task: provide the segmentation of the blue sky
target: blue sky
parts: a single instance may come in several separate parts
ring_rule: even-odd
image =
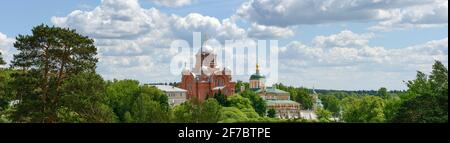
[[[179,77],[163,74],[162,68],[167,68],[169,55],[163,56],[157,55],[168,50],[161,48],[168,44],[161,42],[149,42],[153,39],[167,40],[184,37],[178,35],[195,31],[206,31],[219,39],[235,38],[266,39],[280,40],[279,47],[286,50],[279,55],[292,58],[281,59],[280,72],[280,82],[297,86],[314,87],[329,89],[376,89],[383,86],[393,89],[406,89],[402,81],[413,79],[417,70],[429,71],[434,60],[442,60],[448,66],[448,0],[425,0],[420,2],[413,0],[396,0],[375,2],[367,0],[352,1],[314,0],[297,1],[287,0],[133,0],[124,1],[110,0],[42,0],[38,1],[20,0],[6,0],[0,6],[0,33],[6,37],[0,45],[2,53],[13,54],[12,42],[17,34],[29,34],[32,27],[41,23],[72,28],[95,39],[98,45],[101,58],[98,70],[105,78],[133,78],[145,82],[168,82],[177,81]],[[115,15],[129,17],[129,23],[114,19]],[[184,22],[185,26],[173,25],[174,22]],[[111,26],[101,24],[106,21],[112,22]],[[132,56],[119,53],[134,53]],[[127,24],[137,26],[120,27]],[[81,12],[72,15],[75,10]],[[121,9],[127,12],[120,13]],[[405,52],[409,55],[400,55]],[[238,79],[247,80],[243,77]]]

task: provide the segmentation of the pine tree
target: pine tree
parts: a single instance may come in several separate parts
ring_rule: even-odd
[[[57,122],[57,109],[59,106],[59,102],[61,95],[61,86],[63,82],[73,75],[84,72],[95,72],[96,64],[98,60],[95,56],[97,53],[94,44],[94,40],[76,33],[76,31],[65,28],[54,27],[50,27],[46,25],[40,25],[33,28],[31,35],[19,35],[16,39],[14,46],[18,52],[14,57],[11,66],[23,72],[15,75],[17,86],[22,86],[29,89],[23,90],[18,87],[17,93],[23,100],[18,109],[15,116],[20,120],[26,120],[31,119],[30,122]]]

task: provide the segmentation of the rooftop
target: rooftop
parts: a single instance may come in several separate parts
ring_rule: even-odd
[[[288,92],[278,89],[277,89],[273,87],[268,87],[265,89],[265,92],[268,93],[283,94],[288,94]],[[262,92],[264,91],[263,89],[259,89],[254,92],[258,93]]]
[[[177,87],[176,87],[168,85],[152,85],[155,87],[163,91],[168,92],[186,92],[188,91]]]
[[[296,102],[295,101],[287,100],[265,100],[267,101],[267,105],[282,104],[298,104],[296,105],[300,104]]]

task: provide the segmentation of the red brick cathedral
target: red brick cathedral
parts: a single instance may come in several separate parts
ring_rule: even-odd
[[[187,99],[195,98],[200,101],[204,101],[209,97],[213,97],[215,93],[221,93],[227,96],[232,96],[235,92],[235,82],[232,83],[231,70],[224,68],[220,68],[217,64],[217,56],[214,52],[213,48],[209,45],[203,44],[200,51],[196,55],[196,63],[194,69],[190,70],[186,67],[182,72],[182,80],[178,87],[187,90]]]

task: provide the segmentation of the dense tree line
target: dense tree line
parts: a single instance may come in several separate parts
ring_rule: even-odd
[[[440,61],[436,61],[430,75],[426,75],[425,73],[419,71],[417,74],[416,79],[406,82],[408,89],[403,92],[390,92],[385,88],[380,88],[377,93],[372,95],[343,92],[329,92],[325,94],[321,94],[320,98],[323,102],[324,108],[332,113],[332,117],[339,118],[341,122],[403,122],[426,123],[448,123],[448,70]]]
[[[290,96],[291,100],[295,101],[301,104],[301,108],[307,110],[311,110],[313,109],[314,101],[313,97],[311,96],[312,92],[311,90],[303,87],[300,87],[286,86],[281,83],[273,85],[278,89],[280,89],[289,92],[291,97]]]

